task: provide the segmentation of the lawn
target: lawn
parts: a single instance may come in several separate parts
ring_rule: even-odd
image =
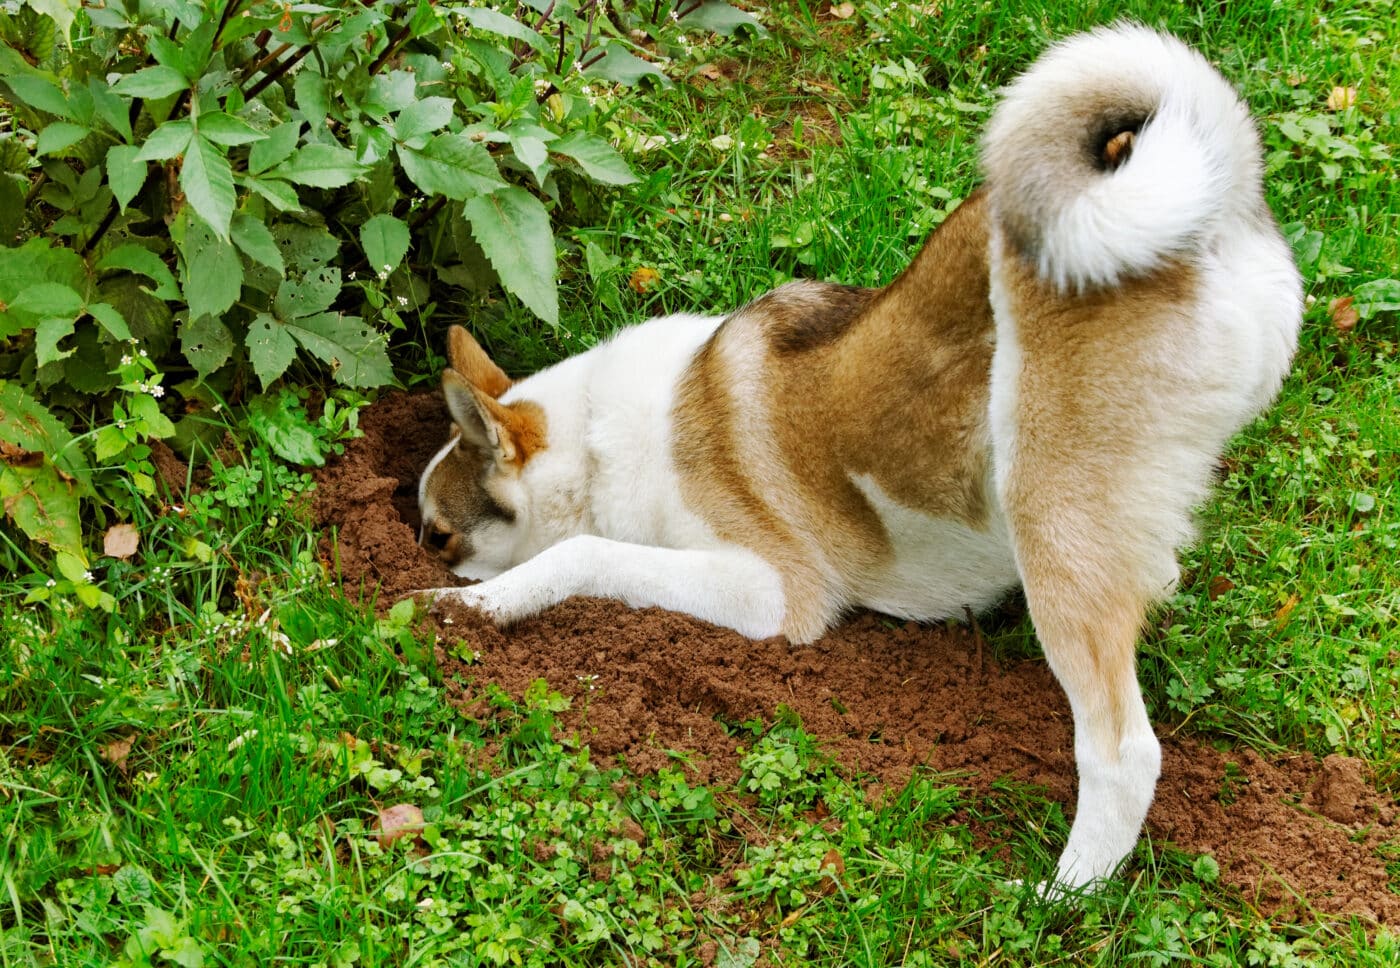
[[[0,965],[1105,965],[1400,965],[1400,932],[1359,919],[1311,915],[1306,897],[1280,915],[1222,881],[1216,859],[1145,838],[1115,883],[1073,906],[1046,905],[1013,881],[1051,863],[1066,831],[1062,805],[1032,785],[976,793],[963,776],[924,771],[879,797],[783,707],[729,728],[740,761],[737,781],[704,785],[678,756],[669,768],[640,774],[590,751],[584,736],[561,728],[579,684],[548,681],[462,709],[432,648],[442,628],[343,592],[308,511],[315,481],[224,411],[198,487],[150,498],[133,484],[116,514],[84,522],[97,543],[119,517],[140,535],[137,554],[94,558],[92,583],[114,598],[110,610],[44,594],[48,566],[16,530],[0,531],[6,573],[0,596]],[[1391,154],[1400,124],[1400,19],[1393,3],[1090,3],[808,4],[797,0],[763,8],[764,37],[687,30],[668,51],[669,88],[594,86],[594,109],[639,181],[581,198],[560,242],[559,326],[545,326],[519,300],[442,293],[432,326],[411,319],[392,345],[401,385],[425,390],[436,382],[447,315],[458,314],[513,374],[548,364],[650,314],[731,308],[794,276],[876,286],[892,279],[924,238],[977,183],[976,144],[999,88],[1053,39],[1124,13],[1198,45],[1253,107],[1265,144],[1269,200],[1303,268],[1309,304],[1297,361],[1274,408],[1234,441],[1179,590],[1144,635],[1140,670],[1154,724],[1199,746],[1271,757],[1345,755],[1383,795],[1400,792],[1400,321],[1400,209]],[[361,394],[332,391],[333,407],[303,428],[328,457],[354,441]],[[1039,654],[1029,623],[1012,610],[984,624],[990,657],[1007,665]],[[402,803],[422,810],[418,836],[386,837],[384,811]],[[1400,895],[1400,839],[1377,848]]]

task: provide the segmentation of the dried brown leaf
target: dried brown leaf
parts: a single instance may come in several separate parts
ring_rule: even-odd
[[[382,847],[387,847],[405,837],[414,836],[421,832],[424,826],[424,816],[420,808],[411,804],[399,804],[380,811],[376,824],[378,840]]]
[[[129,558],[135,554],[139,546],[139,532],[132,524],[120,523],[109,528],[104,537],[104,554],[109,557],[121,559]]]
[[[99,746],[99,755],[105,760],[113,765],[124,775],[128,772],[127,761],[136,738],[135,733]]]
[[[655,287],[660,280],[660,273],[655,269],[643,266],[637,269],[631,273],[628,282],[629,287],[636,293],[643,294]]]
[[[854,4],[849,2],[841,2],[843,3],[833,4],[830,8],[831,15],[838,19],[849,19],[854,16],[856,9]]]
[[[1208,596],[1209,600],[1214,601],[1229,591],[1236,587],[1234,582],[1229,578],[1225,576],[1217,576],[1212,578],[1208,586]]]
[[[1359,320],[1359,315],[1354,306],[1354,296],[1348,295],[1331,300],[1329,304],[1329,313],[1332,324],[1336,332],[1341,335],[1350,334]]]

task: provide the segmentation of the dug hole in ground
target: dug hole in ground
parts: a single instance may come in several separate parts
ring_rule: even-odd
[[[690,782],[733,782],[739,775],[737,741],[720,724],[772,716],[779,704],[789,706],[844,770],[869,776],[887,791],[899,790],[917,766],[948,773],[974,797],[988,795],[998,778],[1038,786],[1072,812],[1074,767],[1069,706],[1047,666],[1039,660],[997,665],[968,628],[895,623],[869,614],[858,615],[811,646],[795,648],[778,639],[756,642],[679,614],[653,609],[635,611],[615,602],[577,598],[504,632],[467,610],[446,605],[435,616],[441,646],[462,641],[480,657],[468,666],[440,647],[438,658],[451,700],[471,710],[492,682],[518,698],[535,678],[576,699],[560,721],[586,743],[600,764],[622,755],[630,769],[644,774],[675,762],[667,750],[692,752]],[[1354,914],[1383,925],[1400,926],[1400,903],[1378,848],[1400,842],[1400,812],[1395,801],[1367,785],[1360,761],[1338,756],[1268,758],[1246,748],[1223,753],[1191,737],[1163,736],[1163,770],[1147,826],[1151,837],[1218,860],[1222,878],[1262,911],[1288,916],[1310,910],[1325,918]],[[314,514],[328,536],[322,551],[338,566],[347,596],[376,595],[383,608],[410,590],[464,583],[416,545],[417,474],[446,439],[448,415],[436,394],[392,394],[361,413],[363,436],[317,473]]]

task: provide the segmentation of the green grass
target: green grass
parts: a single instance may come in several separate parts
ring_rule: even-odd
[[[1061,810],[1032,788],[969,799],[954,777],[919,775],[877,807],[789,721],[749,737],[740,789],[691,788],[681,772],[634,778],[551,731],[561,700],[544,686],[471,719],[451,708],[420,638],[402,616],[379,619],[339,598],[323,579],[315,540],[288,510],[307,482],[250,445],[247,464],[215,469],[216,500],[191,498],[180,511],[132,502],[143,551],[130,563],[105,558],[97,579],[120,603],[112,615],[59,603],[20,604],[31,586],[11,583],[0,607],[0,965],[166,964],[493,965],[731,964],[840,965],[1397,965],[1400,941],[1353,924],[1275,924],[1218,884],[1210,863],[1144,841],[1121,880],[1075,909],[1045,908],[1004,881],[1049,868],[1067,830]],[[1267,148],[1271,202],[1297,248],[1312,300],[1296,365],[1275,408],[1236,441],[1199,544],[1184,557],[1185,582],[1143,643],[1143,680],[1156,721],[1261,748],[1358,755],[1382,789],[1400,790],[1400,511],[1396,508],[1400,334],[1394,313],[1369,313],[1347,334],[1333,328],[1328,303],[1398,273],[1400,249],[1392,159],[1400,107],[1400,21],[1392,3],[1186,5],[1148,0],[1126,11],[1198,44],[1241,88],[1257,113]],[[997,88],[1051,39],[1117,15],[1120,4],[944,3],[938,17],[914,16],[908,6],[862,4],[853,23],[818,19],[815,5],[776,5],[763,42],[700,42],[678,70],[718,65],[723,79],[612,97],[612,133],[623,143],[656,145],[632,156],[643,182],[615,196],[567,239],[561,331],[544,332],[508,303],[473,312],[472,322],[515,372],[541,366],[653,312],[732,307],[795,275],[877,285],[895,276],[920,240],[976,182],[976,140]],[[379,844],[370,827],[382,806],[417,803],[428,819],[427,857]],[[1024,623],[991,630],[1001,656],[1033,654],[1031,630]],[[979,851],[968,822],[1005,838],[1006,854]],[[625,284],[639,267],[656,271],[658,284],[640,295]],[[1329,110],[1330,90],[1357,86],[1355,108]],[[833,855],[845,866],[839,886],[826,874]]]

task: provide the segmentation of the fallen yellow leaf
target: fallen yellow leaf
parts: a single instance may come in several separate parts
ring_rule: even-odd
[[[658,271],[649,267],[640,267],[631,273],[628,282],[629,287],[635,292],[641,294],[648,292],[660,281],[660,275]]]

